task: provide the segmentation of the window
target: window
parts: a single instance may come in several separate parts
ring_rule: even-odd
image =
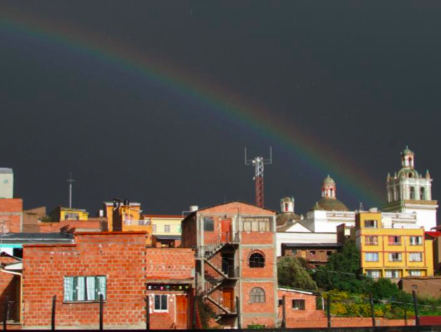
[[[305,300],[301,299],[297,300],[292,300],[292,306],[293,310],[305,310]]]
[[[389,245],[400,245],[401,243],[401,237],[399,236],[389,236],[389,240],[388,241]]]
[[[154,295],[154,311],[168,311],[168,306],[167,295]]]
[[[421,262],[422,260],[422,253],[410,253],[409,256],[409,261],[412,262]]]
[[[421,187],[420,190],[420,200],[426,200],[425,188],[423,187]]]
[[[270,218],[243,218],[243,223],[244,231],[249,232],[265,232],[270,231]]]
[[[203,218],[204,222],[204,231],[214,231],[214,222],[213,218],[209,217],[205,217]]]
[[[330,257],[331,256],[333,252],[331,251],[327,251],[327,257]]]
[[[410,245],[422,245],[422,237],[420,236],[411,236],[410,239]]]
[[[170,225],[164,225],[164,232],[166,233],[170,233]]]
[[[392,262],[401,262],[402,260],[402,254],[400,253],[389,253],[389,261]]]
[[[409,275],[412,276],[421,276],[421,271],[419,270],[409,270]]]
[[[380,270],[367,270],[366,272],[367,276],[371,277],[372,278],[379,278],[381,277],[381,273]]]
[[[296,256],[297,254],[297,249],[292,249],[291,252],[293,256]]]
[[[315,256],[316,252],[314,251],[310,251],[310,254],[311,256]]]
[[[364,224],[365,226],[365,228],[377,228],[378,225],[377,220],[365,220]]]
[[[410,198],[411,200],[415,200],[415,189],[414,187],[410,187]]]
[[[250,256],[249,260],[249,264],[250,268],[261,268],[265,266],[265,259],[263,255],[259,253],[254,253]]]
[[[263,289],[258,287],[254,287],[256,288],[252,288],[250,292],[250,303],[264,303],[265,301],[265,293]]]
[[[76,277],[64,277],[64,302],[79,301],[99,301],[99,297],[102,293],[104,301],[106,298],[106,276],[80,276]]]
[[[366,236],[365,239],[365,244],[368,245],[377,245],[378,243],[378,237],[376,236]]]
[[[365,261],[368,262],[378,262],[378,253],[365,253]]]
[[[156,231],[156,226],[158,225],[154,224],[152,226],[152,232],[155,233]]]
[[[400,271],[398,270],[386,270],[385,275],[386,278],[400,278]]]

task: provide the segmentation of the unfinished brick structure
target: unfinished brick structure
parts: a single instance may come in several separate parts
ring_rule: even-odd
[[[275,218],[276,212],[241,202],[231,202],[191,212],[182,222],[182,238],[181,247],[196,248],[196,273],[197,281],[196,286],[198,295],[216,312],[218,324],[225,327],[236,327],[241,326],[245,328],[250,325],[263,325],[274,328],[277,324],[277,282]]]
[[[104,276],[106,285],[104,312],[104,326],[132,327],[145,328],[145,285],[146,281],[145,262],[145,240],[146,234],[142,232],[112,233],[76,233],[74,245],[28,245],[24,246],[23,269],[23,326],[28,327],[50,327],[51,313],[52,296],[57,295],[57,305],[56,322],[57,326],[93,327],[97,328],[99,324],[99,305],[96,295],[94,300],[84,300],[85,296],[81,299],[68,299],[66,295],[66,277],[86,277]]]
[[[23,200],[20,198],[0,198],[0,231],[5,232],[17,233],[22,232],[23,226]]]

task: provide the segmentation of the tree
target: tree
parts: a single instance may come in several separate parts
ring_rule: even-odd
[[[284,287],[282,286],[301,289],[306,290],[317,290],[317,285],[312,278],[306,269],[302,265],[302,263],[298,259],[294,257],[284,256],[279,260],[277,264],[278,276],[278,282],[279,286]]]
[[[327,265],[317,268],[314,274],[314,279],[319,287],[326,290],[332,290],[336,289],[341,291],[345,291],[353,293],[365,293],[372,283],[372,279],[360,275],[361,271],[360,260],[360,254],[353,241],[347,241],[343,247],[341,252],[332,254],[330,257]]]

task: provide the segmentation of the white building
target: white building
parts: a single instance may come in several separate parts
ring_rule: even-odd
[[[436,200],[432,200],[431,185],[432,180],[428,171],[423,175],[417,172],[414,167],[415,158],[414,153],[406,147],[406,148],[401,154],[402,169],[393,176],[387,175],[387,199],[388,203],[383,207],[383,211],[388,212],[396,212],[400,214],[413,215],[412,220],[405,222],[402,226],[408,225],[419,226],[423,226],[427,232],[432,228],[437,226],[437,220],[436,216],[438,205]]]
[[[3,198],[13,198],[13,187],[14,183],[13,170],[9,168],[0,168],[0,199]]]

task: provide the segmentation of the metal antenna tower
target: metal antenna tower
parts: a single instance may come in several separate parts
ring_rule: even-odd
[[[69,208],[72,208],[72,187],[73,182],[75,182],[73,178],[72,180],[72,172],[70,172],[70,177],[67,181],[69,184]]]
[[[272,164],[272,147],[270,147],[270,159],[265,159],[262,157],[256,157],[253,159],[247,159],[247,150],[245,146],[245,165],[253,165],[255,168],[255,175],[253,179],[255,181],[255,185],[256,205],[263,208],[264,206],[264,164]]]

